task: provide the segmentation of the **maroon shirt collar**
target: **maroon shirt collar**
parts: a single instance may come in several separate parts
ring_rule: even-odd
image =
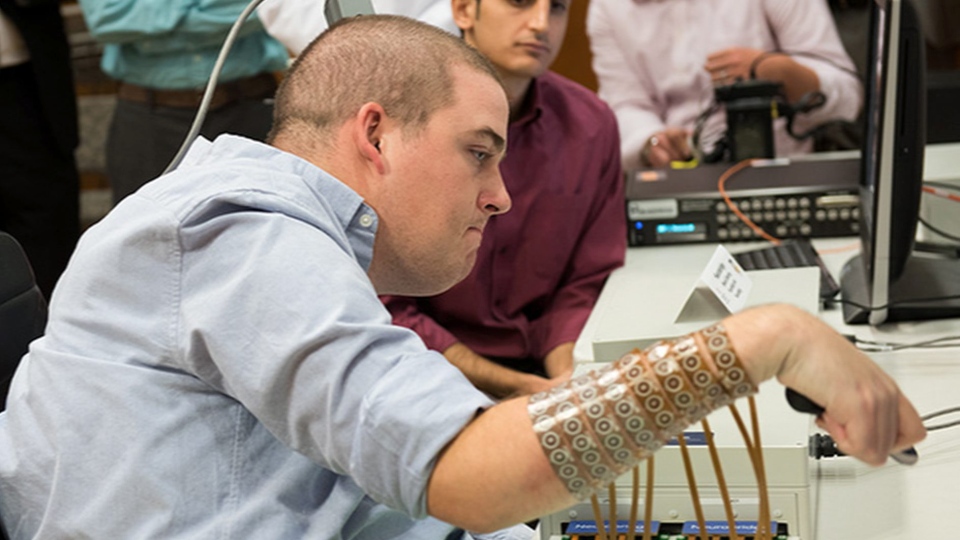
[[[524,125],[536,121],[543,113],[540,93],[540,78],[534,78],[531,82],[525,95],[519,111],[516,117],[510,119],[510,125]]]

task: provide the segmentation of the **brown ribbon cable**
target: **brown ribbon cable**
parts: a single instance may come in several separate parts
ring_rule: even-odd
[[[726,481],[710,426],[708,421],[705,417],[701,422],[706,438],[711,459],[716,477],[728,524],[729,534],[729,540],[739,540],[739,536],[736,528],[736,523],[732,507],[731,499]]]

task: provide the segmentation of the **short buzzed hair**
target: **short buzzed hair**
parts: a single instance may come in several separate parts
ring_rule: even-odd
[[[483,73],[500,82],[497,72],[482,55],[457,37],[439,28],[404,17],[389,15],[368,15],[345,19],[332,26],[311,43],[298,57],[277,92],[274,110],[274,122],[268,141],[294,128],[305,129],[320,137],[330,134],[331,130],[351,118],[365,103],[376,102],[405,128],[424,128],[434,111],[454,103],[454,91],[451,65],[463,65]]]

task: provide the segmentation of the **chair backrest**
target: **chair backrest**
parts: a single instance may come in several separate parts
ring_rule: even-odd
[[[4,410],[10,381],[22,357],[27,351],[29,343],[42,334],[47,320],[47,304],[35,281],[34,275],[24,252],[15,239],[7,233],[0,231],[0,410]]]

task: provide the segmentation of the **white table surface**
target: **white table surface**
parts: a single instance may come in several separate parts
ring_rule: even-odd
[[[911,467],[890,463],[878,468],[869,467],[849,458],[819,460],[820,477],[815,515],[816,540],[914,540],[924,538],[954,538],[953,520],[960,514],[960,430],[959,426],[931,433],[916,447],[920,456],[919,463]],[[949,407],[960,406],[960,347],[869,353],[872,358],[894,378],[922,415]],[[640,280],[655,287],[658,277],[662,279],[706,263],[716,244],[690,245],[636,248],[629,249],[625,266],[617,271],[621,279]],[[819,313],[820,317],[839,331],[868,340],[904,343],[960,334],[960,319],[896,323],[875,327],[844,324],[839,306]],[[960,144],[930,146],[927,153],[926,178],[947,182],[960,180]],[[834,275],[838,278],[842,264],[860,250],[857,238],[817,239],[813,243]],[[576,361],[593,361],[591,338],[596,332],[599,318],[592,315],[575,347]],[[609,287],[603,291],[594,314],[603,313],[603,304],[619,294]],[[727,245],[733,251],[764,245],[758,242]],[[931,423],[960,419],[960,414],[953,414]]]

